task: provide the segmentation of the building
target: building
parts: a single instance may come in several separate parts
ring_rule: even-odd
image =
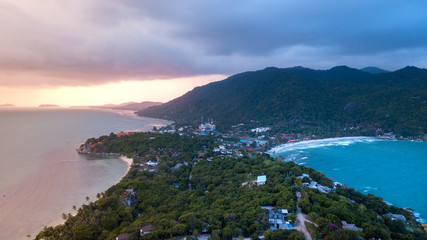
[[[270,206],[262,206],[261,209],[269,210],[268,211],[268,215],[270,226],[270,230],[285,229],[290,229],[293,227],[291,223],[288,219],[288,217],[289,213],[287,209],[281,209]]]
[[[137,202],[136,195],[136,191],[133,189],[127,189],[122,195],[123,200],[124,198],[125,205],[130,206]]]
[[[406,222],[406,217],[400,214],[395,214],[389,213],[384,215],[390,217],[393,221],[400,220]]]
[[[258,185],[263,185],[265,184],[267,179],[266,176],[267,175],[260,175],[262,176],[258,176],[256,182],[257,185],[260,186]]]
[[[258,127],[260,128],[251,129],[251,132],[262,133],[269,131],[271,129],[268,127]]]
[[[140,230],[140,235],[143,236],[144,234],[151,233],[155,227],[156,226],[151,224],[149,225],[143,226]]]
[[[340,222],[342,223],[342,228],[345,229],[355,231],[363,231],[363,228],[359,228],[354,225],[356,224],[349,224],[345,221]]]
[[[119,235],[116,237],[116,240],[127,240],[129,235],[128,233],[124,233]]]
[[[199,131],[202,132],[210,132],[215,130],[215,125],[212,120],[211,122],[209,122],[203,123],[199,125]]]

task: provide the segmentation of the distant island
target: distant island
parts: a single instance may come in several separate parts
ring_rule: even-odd
[[[4,104],[0,104],[0,107],[15,107],[15,105],[8,103]]]
[[[60,106],[53,104],[42,104],[37,107],[42,108],[55,108],[60,107]]]
[[[104,109],[121,110],[141,111],[149,107],[156,106],[163,104],[162,102],[142,101],[144,102],[128,102],[120,104],[108,104],[97,106],[88,106],[91,108],[100,108]]]

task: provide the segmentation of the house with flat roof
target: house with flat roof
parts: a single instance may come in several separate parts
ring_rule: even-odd
[[[261,185],[265,184],[267,179],[266,175],[262,175],[257,177],[256,183],[258,186]]]
[[[285,229],[290,229],[293,227],[291,223],[288,219],[288,217],[289,213],[287,209],[284,209],[276,208],[272,206],[262,206],[261,209],[269,210],[268,211],[268,215],[270,226],[270,230]]]

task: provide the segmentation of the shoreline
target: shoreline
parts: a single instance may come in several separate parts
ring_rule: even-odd
[[[298,142],[289,142],[275,147],[266,152],[273,157],[277,157],[277,155],[281,154],[285,154],[286,152],[291,151],[298,149],[316,148],[320,147],[331,146],[330,143],[336,144],[343,143],[340,145],[348,145],[354,143],[360,142],[383,141],[414,141],[412,140],[391,139],[387,138],[368,136],[355,136],[351,137],[337,137],[318,139],[309,140],[305,140]],[[422,224],[426,224],[427,222],[424,218],[422,218],[421,214],[413,209],[406,207],[401,207],[408,211],[409,213],[413,215],[416,221]],[[394,205],[390,203],[386,203],[389,205]],[[294,162],[293,160],[290,161]]]
[[[133,163],[133,159],[131,158],[129,158],[123,155],[120,155],[118,158],[127,164],[127,169],[126,173],[123,177],[127,175]]]
[[[294,142],[292,143],[290,142],[274,147],[267,151],[268,154],[276,154],[286,152],[287,149],[290,148],[307,145],[315,143],[327,143],[338,142],[346,140],[358,140],[369,139],[386,140],[381,138],[366,136],[353,136],[351,137],[336,137],[319,139],[305,140],[298,142]]]

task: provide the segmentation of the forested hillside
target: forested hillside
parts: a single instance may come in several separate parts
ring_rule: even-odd
[[[287,220],[292,224],[296,224],[297,206],[307,215],[311,223],[308,227],[312,235],[319,239],[367,239],[427,239],[426,234],[410,212],[388,205],[372,194],[364,195],[350,188],[339,187],[327,193],[306,186],[312,180],[324,186],[333,187],[332,181],[316,170],[290,162],[283,162],[272,158],[266,154],[245,154],[240,158],[224,157],[215,153],[212,148],[218,144],[212,137],[181,137],[176,134],[137,133],[130,136],[120,137],[114,134],[96,139],[89,139],[87,143],[92,146],[94,152],[104,151],[120,153],[134,158],[135,163],[127,175],[117,184],[98,196],[96,201],[89,201],[78,209],[76,216],[64,213],[64,224],[53,227],[47,227],[35,238],[49,240],[66,239],[93,240],[114,239],[118,236],[126,236],[126,240],[143,239],[181,239],[185,236],[197,237],[202,234],[210,236],[211,240],[230,240],[234,237],[250,237],[257,240],[259,236],[264,236],[266,240],[285,239],[303,240],[302,234],[289,225],[289,229],[274,231],[268,230],[276,226],[271,224],[269,214],[262,206],[269,206],[274,209],[284,209],[288,211]],[[390,212],[406,218],[405,221],[396,221],[387,216]],[[357,225],[357,230],[346,229],[343,221]],[[261,175],[266,176],[265,182],[259,185],[253,182]],[[145,168],[141,166],[157,164],[158,168]]]
[[[419,136],[427,133],[427,70],[414,67],[407,67],[393,72],[373,74],[343,66],[339,66],[325,71],[315,70],[299,67],[280,69],[271,67],[259,71],[240,73],[221,81],[198,87],[180,97],[162,105],[149,108],[138,113],[145,116],[167,119],[180,123],[197,123],[202,118],[212,118],[220,129],[226,129],[232,125],[254,121],[272,126],[283,131],[301,132],[307,135],[330,136],[361,135],[373,135],[393,132],[398,136]]]

